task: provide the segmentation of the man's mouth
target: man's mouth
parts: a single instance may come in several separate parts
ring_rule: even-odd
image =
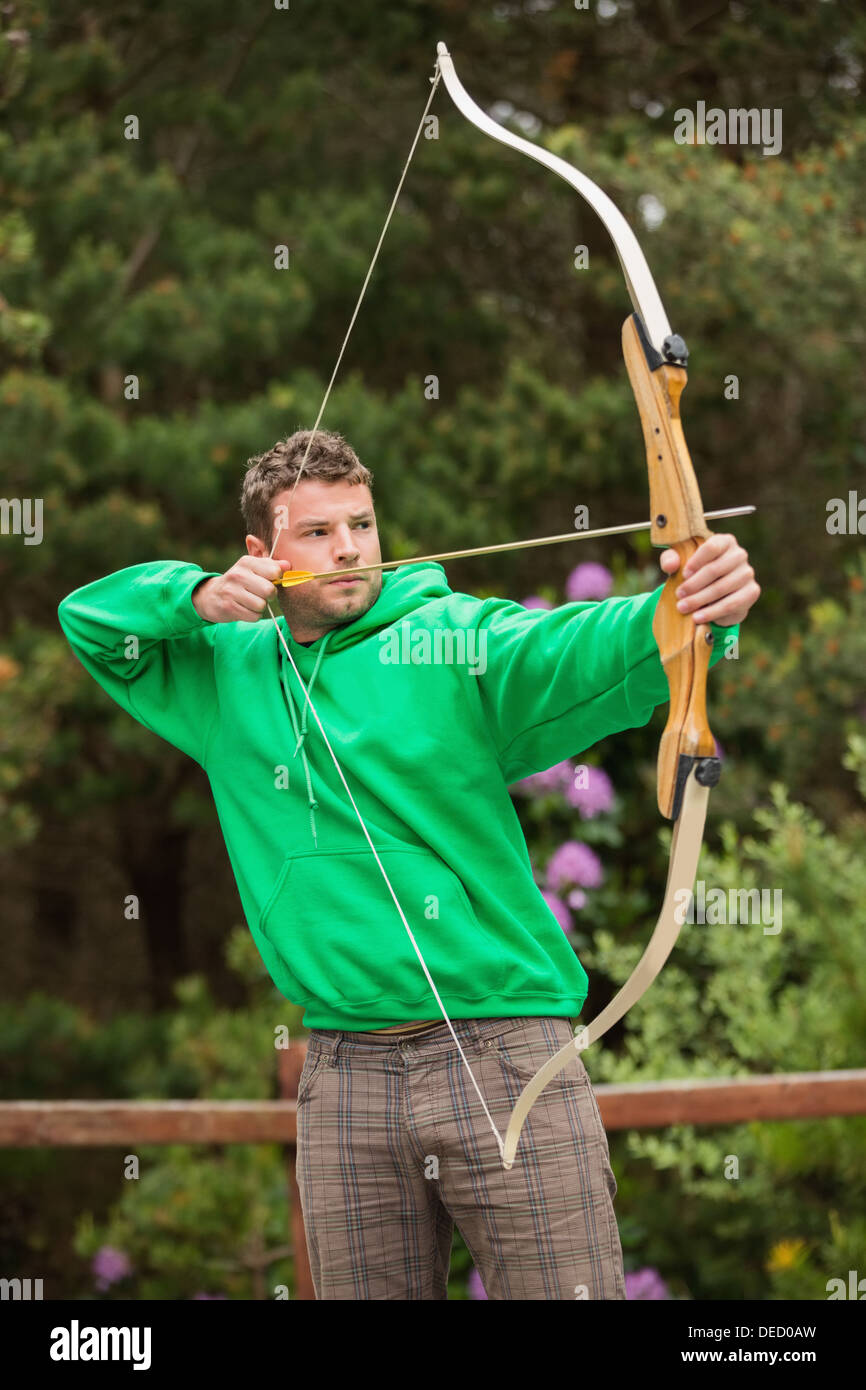
[[[362,576],[358,575],[354,576],[347,574],[345,578],[334,579],[329,581],[329,586],[337,586],[344,587],[361,582]]]

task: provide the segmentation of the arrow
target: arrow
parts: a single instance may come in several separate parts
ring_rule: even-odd
[[[592,530],[572,532],[559,535],[437,554],[396,560],[363,566],[352,566],[325,572],[313,572],[305,570],[287,570],[273,584],[284,587],[294,587],[318,579],[343,578],[377,570],[390,570],[404,565],[428,563],[558,544],[578,540],[590,539],[651,529],[653,523],[646,521]],[[748,515],[754,513],[756,508],[752,505],[703,513],[706,519],[716,519]]]

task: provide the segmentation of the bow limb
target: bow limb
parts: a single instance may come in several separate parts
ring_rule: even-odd
[[[576,1057],[623,1017],[649,987],[660,972],[676,942],[685,916],[685,909],[680,894],[691,889],[697,870],[710,787],[700,783],[692,773],[685,782],[682,811],[674,829],[663,905],[649,942],[635,969],[615,996],[590,1024],[580,1028],[573,1038],[544,1064],[522,1091],[510,1117],[504,1140],[503,1166],[510,1170],[514,1161],[522,1127],[532,1107],[546,1086]]]
[[[619,258],[633,306],[642,317],[651,341],[659,348],[671,334],[667,315],[640,245],[631,227],[612,199],[588,177],[569,163],[545,148],[511,132],[488,116],[468,94],[459,79],[445,43],[437,44],[437,70],[455,106],[473,125],[492,138],[522,153],[551,170],[573,187],[595,211],[610,235]]]
[[[670,691],[670,714],[660,744],[658,767],[658,804],[663,815],[675,822],[665,896],[660,914],[646,950],[628,980],[604,1010],[538,1071],[519,1096],[507,1129],[503,1154],[504,1167],[512,1167],[522,1125],[545,1086],[584,1049],[622,1018],[656,978],[677,939],[684,915],[678,908],[680,892],[691,890],[697,870],[710,787],[718,781],[720,766],[706,713],[706,683],[713,637],[711,629],[676,610],[676,593],[682,567],[709,533],[680,417],[680,398],[686,382],[687,347],[672,330],[637,237],[615,204],[591,179],[553,153],[509,131],[490,118],[463,89],[445,44],[438,44],[438,68],[445,86],[460,112],[481,131],[544,165],[571,185],[595,210],[612,238],[635,312],[623,324],[622,341],[626,366],[642,423],[649,476],[653,544],[678,551],[681,568],[666,580],[652,626]]]

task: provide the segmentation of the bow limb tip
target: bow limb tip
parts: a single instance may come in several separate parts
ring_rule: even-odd
[[[505,1171],[510,1171],[514,1164],[517,1149],[526,1115],[518,1115],[517,1111],[520,1107],[520,1101],[525,1093],[522,1093],[513,1112],[506,1130],[502,1151],[502,1165]]]

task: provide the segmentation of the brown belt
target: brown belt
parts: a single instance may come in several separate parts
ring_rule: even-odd
[[[443,1021],[422,1021],[414,1023],[396,1025],[374,1030],[359,1030],[363,1033],[371,1033],[375,1035],[386,1034],[402,1035],[424,1033],[443,1026]]]

